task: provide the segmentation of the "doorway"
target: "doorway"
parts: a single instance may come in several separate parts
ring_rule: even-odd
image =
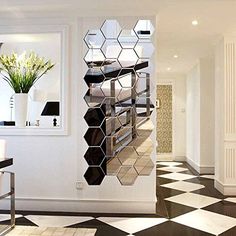
[[[169,160],[169,161],[173,160],[173,88],[172,84],[167,83],[169,84],[158,84],[157,87],[157,98],[156,102],[157,116],[156,124],[157,140],[158,145],[157,148],[157,159],[160,160]]]

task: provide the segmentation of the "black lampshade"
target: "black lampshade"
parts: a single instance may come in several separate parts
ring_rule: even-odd
[[[49,101],[51,102],[47,102],[41,114],[43,116],[59,116],[60,114],[60,107],[59,109],[60,104],[59,101]]]

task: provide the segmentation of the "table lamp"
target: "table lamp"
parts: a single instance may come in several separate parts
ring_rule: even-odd
[[[60,114],[60,107],[59,109],[60,104],[59,101],[48,101],[45,106],[41,114],[41,116],[54,116],[53,123],[54,128],[56,125],[57,127],[57,121],[56,116],[59,116]]]

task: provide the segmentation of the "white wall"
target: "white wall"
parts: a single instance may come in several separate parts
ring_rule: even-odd
[[[158,73],[157,76],[157,84],[172,84],[173,94],[173,159],[176,160],[185,160],[186,154],[186,76],[181,74],[167,73],[166,74],[162,73]]]
[[[186,144],[187,148],[186,155],[188,161],[193,165],[201,166],[200,165],[200,67],[199,63],[195,66],[194,66],[187,76],[187,90],[186,113],[187,124],[186,131]]]
[[[116,177],[106,177],[100,186],[88,186],[85,182],[83,176],[88,166],[83,156],[88,147],[83,137],[87,129],[86,123],[83,117],[87,110],[87,107],[83,97],[88,87],[82,79],[87,69],[83,59],[87,48],[82,40],[88,29],[98,28],[106,17],[100,18],[79,18],[78,17],[65,19],[45,19],[29,20],[25,19],[23,23],[18,20],[12,24],[14,25],[37,24],[41,23],[50,25],[57,24],[69,24],[70,28],[69,51],[70,49],[70,78],[68,78],[69,88],[67,95],[69,102],[69,132],[67,136],[0,136],[7,139],[7,155],[14,158],[14,167],[12,168],[16,174],[16,209],[33,210],[82,211],[109,212],[155,212],[156,194],[156,174],[154,168],[150,176],[139,177],[133,186],[122,186]],[[123,28],[129,28],[135,25],[136,21],[139,17],[118,17]],[[76,181],[83,181],[85,186],[83,190],[76,190]],[[152,138],[155,142],[155,132],[152,132]],[[154,162],[156,157],[154,152],[152,158]],[[153,96],[155,102],[155,93]],[[155,122],[155,113],[153,119]]]
[[[215,149],[215,129],[214,125],[215,121],[215,83],[214,62],[214,58],[201,58],[200,61],[201,83],[200,84],[200,110],[201,108],[200,119],[201,123],[200,144],[201,149],[200,154],[201,157],[200,162],[201,167],[207,168],[210,167],[210,168],[214,167],[215,152],[214,147]]]
[[[215,133],[214,122],[214,106],[215,102],[214,95],[214,60],[211,58],[201,58],[197,63],[190,71],[187,76],[187,141],[187,160],[198,172],[203,173],[210,173],[214,172],[214,147],[215,149],[214,142],[215,144],[214,137]]]

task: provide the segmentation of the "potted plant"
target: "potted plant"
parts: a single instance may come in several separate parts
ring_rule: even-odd
[[[46,60],[42,57],[39,57],[36,53],[32,52],[28,53],[24,52],[23,54],[19,55],[13,53],[10,55],[0,55],[0,73],[2,77],[10,86],[14,90],[15,94],[14,98],[15,100],[15,116],[16,126],[25,126],[26,123],[27,113],[28,93],[33,85],[44,75],[55,66],[50,60]]]

